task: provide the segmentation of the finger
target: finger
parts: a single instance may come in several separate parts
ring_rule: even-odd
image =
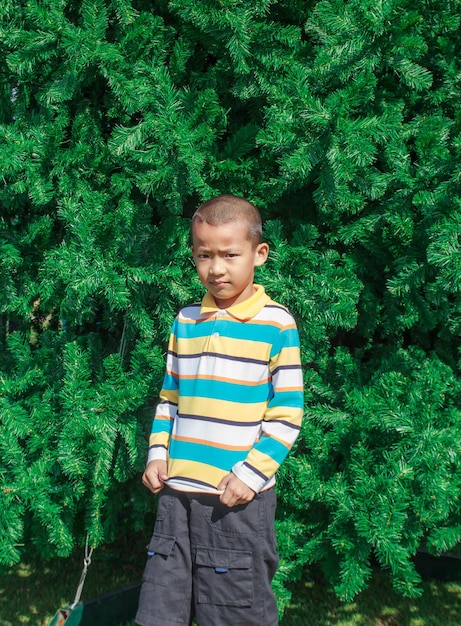
[[[229,481],[231,477],[231,475],[227,475],[221,480],[217,487],[217,490],[220,491],[225,491]]]
[[[158,480],[156,475],[151,475],[145,472],[142,478],[143,485],[148,488],[152,493],[156,493],[163,488],[163,484]]]
[[[221,503],[229,507],[233,506],[233,496],[230,492],[224,491],[219,498]]]

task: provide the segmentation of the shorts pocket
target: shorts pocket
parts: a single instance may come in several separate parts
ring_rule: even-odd
[[[154,533],[147,547],[147,552],[148,558],[144,573],[144,581],[163,586],[169,586],[172,582],[172,564],[168,562],[171,558],[176,540],[174,536],[165,535],[160,533]]]
[[[253,586],[252,553],[248,551],[233,550],[202,547],[198,546],[195,556],[196,577],[195,581],[196,587],[196,599],[198,603],[238,607],[251,607],[253,603]]]

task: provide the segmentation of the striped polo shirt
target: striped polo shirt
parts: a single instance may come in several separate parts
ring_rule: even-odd
[[[182,491],[202,491],[214,493],[222,478],[231,471],[257,493],[275,484],[275,471],[285,458],[299,433],[303,410],[303,387],[298,332],[293,318],[285,308],[270,299],[262,286],[255,285],[255,292],[250,298],[227,309],[219,309],[211,295],[207,293],[200,304],[193,304],[182,309],[174,322],[169,343],[165,376],[150,435],[148,462],[157,459],[168,460],[168,487]]]

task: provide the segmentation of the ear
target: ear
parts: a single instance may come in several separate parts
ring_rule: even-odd
[[[194,247],[192,244],[190,247],[191,259],[192,263],[196,268],[195,252]]]
[[[269,247],[267,243],[261,243],[256,247],[255,254],[255,267],[263,265],[266,261],[268,256],[269,251]]]

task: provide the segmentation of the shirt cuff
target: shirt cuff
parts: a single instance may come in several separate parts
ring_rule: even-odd
[[[238,477],[243,482],[254,491],[258,493],[263,490],[273,486],[275,483],[275,477],[268,479],[252,470],[249,466],[245,465],[244,462],[239,462],[232,467],[232,473]]]
[[[147,461],[146,466],[152,461],[157,460],[167,461],[167,451],[165,447],[161,446],[152,446],[148,451]]]

